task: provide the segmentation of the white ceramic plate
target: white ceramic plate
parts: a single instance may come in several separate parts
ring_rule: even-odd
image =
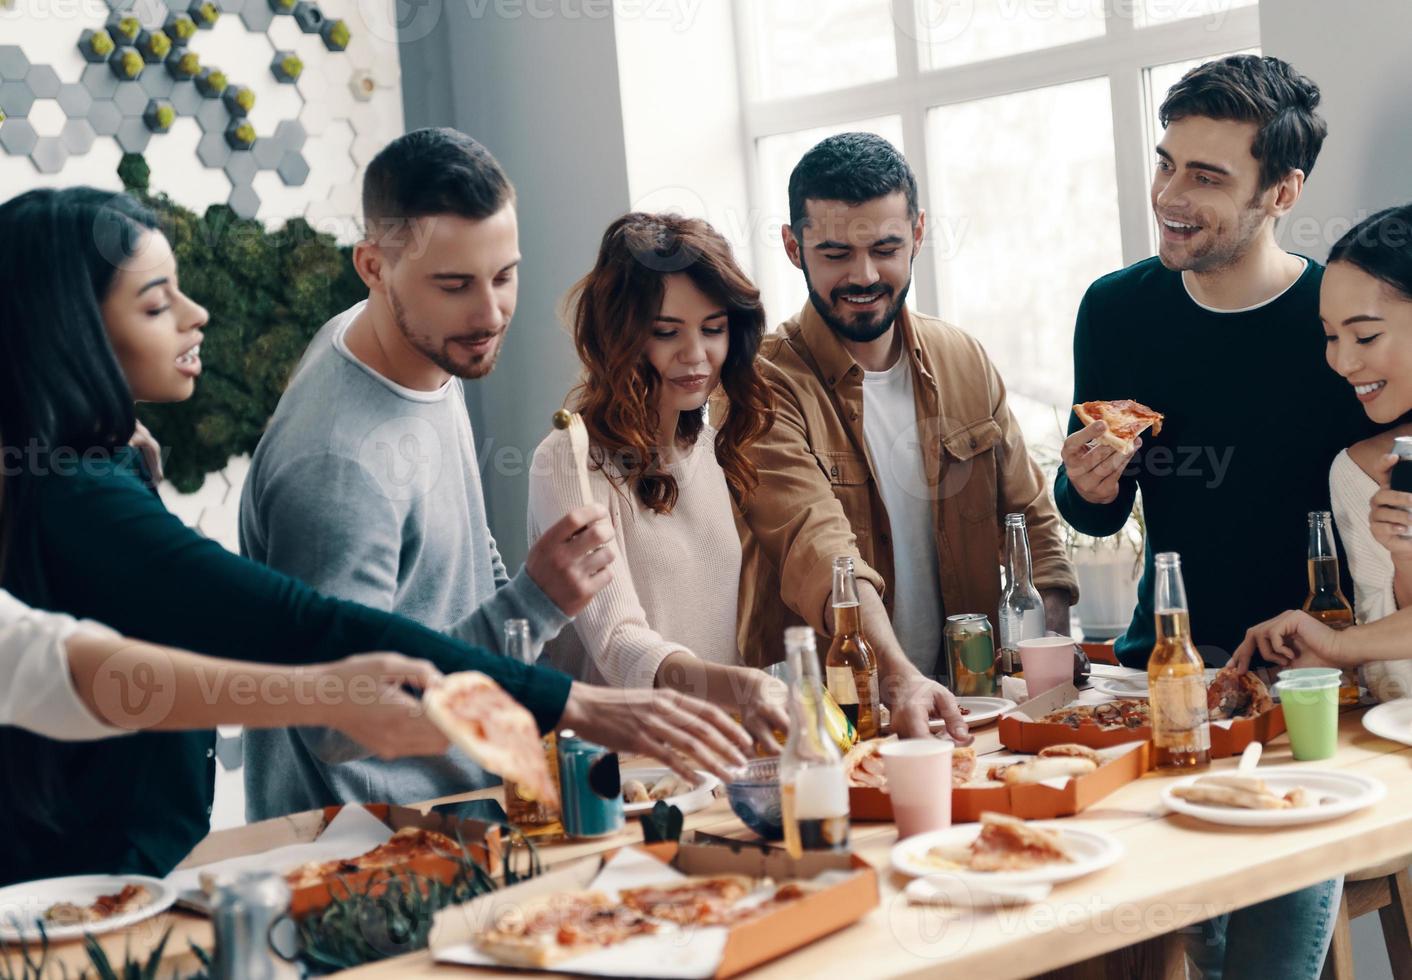
[[[1149,695],[1148,679],[1145,674],[1123,677],[1109,677],[1093,675],[1089,681],[1089,688],[1094,691],[1115,698],[1128,698],[1147,699]],[[1209,685],[1219,668],[1207,668],[1205,672],[1205,681]]]
[[[684,815],[696,812],[710,805],[715,787],[719,785],[719,779],[708,772],[697,770],[698,781],[690,792],[669,797],[665,800],[668,804],[678,807]],[[622,771],[621,777],[624,784],[630,779],[640,780],[650,790],[653,784],[673,770],[663,768],[638,768]],[[624,803],[624,811],[627,817],[637,817],[649,813],[655,805],[656,800],[643,803]]]
[[[982,887],[986,885],[1057,883],[1085,876],[1114,864],[1124,853],[1123,845],[1109,835],[1052,822],[1038,822],[1034,825],[1058,831],[1076,860],[1068,863],[1057,863],[1023,871],[993,872],[974,872],[947,867],[927,861],[925,854],[935,846],[964,846],[980,833],[980,823],[969,823],[918,835],[898,843],[891,852],[891,864],[897,871],[918,877],[942,874]]]
[[[969,728],[975,728],[993,721],[1005,714],[1016,709],[1016,703],[1008,699],[996,697],[957,697],[957,704],[970,712],[962,717]],[[936,730],[943,727],[942,719],[933,719],[930,724],[932,729]]]
[[[1189,785],[1202,777],[1188,777],[1164,789],[1162,800],[1171,810],[1212,823],[1246,827],[1281,827],[1320,822],[1349,814],[1376,804],[1386,796],[1386,786],[1379,781],[1354,772],[1284,767],[1259,769],[1248,774],[1260,777],[1273,792],[1282,795],[1296,787],[1303,787],[1325,801],[1315,806],[1281,810],[1257,810],[1196,804],[1177,798],[1172,791],[1177,786]]]
[[[1412,745],[1412,698],[1403,698],[1374,706],[1363,715],[1362,723],[1365,729],[1376,736],[1405,744]]]
[[[47,909],[56,903],[67,902],[82,906],[92,905],[100,896],[116,894],[129,884],[146,886],[151,898],[148,903],[130,913],[94,923],[65,926],[46,926],[45,930],[49,940],[56,941],[81,938],[85,934],[100,934],[117,930],[139,923],[168,909],[177,898],[177,890],[161,880],[139,875],[82,875],[22,883],[0,889],[0,939],[6,942],[37,941],[40,935],[38,924]]]

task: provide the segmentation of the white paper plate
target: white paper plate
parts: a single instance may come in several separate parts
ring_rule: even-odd
[[[1115,698],[1126,698],[1147,699],[1149,695],[1148,679],[1145,674],[1123,677],[1109,677],[1093,675],[1089,681],[1089,688],[1094,691]],[[1205,682],[1209,685],[1220,668],[1206,668],[1205,673]]]
[[[1362,723],[1365,729],[1376,736],[1405,744],[1412,745],[1412,698],[1404,698],[1377,705],[1363,714]]]
[[[993,721],[1005,714],[1016,709],[1016,702],[1001,697],[957,697],[957,702],[960,707],[967,709],[970,713],[962,717],[969,728],[975,728]],[[945,727],[940,719],[933,719],[930,724],[933,731]]]
[[[93,923],[65,926],[46,926],[45,931],[50,940],[57,941],[81,938],[85,934],[100,934],[117,930],[139,923],[168,909],[177,898],[177,890],[161,880],[139,875],[83,875],[22,883],[0,889],[0,940],[8,942],[37,941],[40,935],[38,924],[47,909],[56,903],[68,902],[81,906],[90,905],[101,896],[116,894],[129,884],[146,886],[151,898],[150,902],[128,914]]]
[[[714,798],[714,788],[720,784],[719,779],[708,772],[697,770],[698,781],[690,792],[669,797],[664,801],[671,805],[678,807],[684,815],[696,812],[710,805]],[[662,768],[636,768],[622,771],[621,776],[624,783],[630,779],[639,779],[650,789],[653,784],[673,770]],[[652,811],[656,800],[643,803],[624,803],[624,811],[627,817],[639,817]]]
[[[1281,827],[1320,822],[1349,814],[1376,804],[1386,796],[1386,786],[1379,781],[1350,771],[1341,771],[1280,767],[1255,770],[1248,774],[1260,777],[1272,791],[1281,795],[1297,787],[1303,787],[1317,796],[1333,800],[1316,806],[1282,810],[1257,810],[1196,804],[1177,798],[1172,792],[1175,787],[1193,784],[1200,776],[1187,777],[1164,789],[1162,800],[1171,810],[1212,823],[1246,827]]]
[[[924,855],[934,846],[962,846],[975,839],[981,828],[980,823],[969,823],[918,835],[898,843],[891,852],[891,863],[896,870],[917,877],[943,874],[982,887],[986,885],[1057,883],[1082,877],[1112,865],[1122,857],[1125,848],[1110,835],[1051,822],[1038,822],[1034,825],[1058,831],[1076,860],[1069,863],[1059,863],[1022,871],[994,872],[976,872],[944,867],[928,862]]]

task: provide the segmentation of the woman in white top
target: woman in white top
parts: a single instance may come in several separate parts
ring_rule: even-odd
[[[263,727],[318,725],[337,728],[386,759],[444,752],[447,742],[401,685],[423,688],[441,678],[433,665],[396,654],[364,654],[324,665],[295,668],[231,662],[127,639],[104,627],[64,615],[32,609],[0,589],[0,725],[15,726],[60,741],[89,741],[128,734],[139,730],[172,731],[211,729],[224,724]],[[249,697],[251,690],[267,696]]]
[[[621,561],[608,584],[549,649],[556,665],[578,676],[624,687],[667,687],[695,694],[740,714],[747,728],[766,749],[774,744],[770,733],[787,728],[784,686],[763,672],[742,666],[736,642],[737,598],[742,557],[732,501],[754,491],[758,477],[743,453],[772,423],[769,392],[755,370],[755,356],[766,325],[758,291],[735,263],[728,243],[705,221],[633,212],[606,230],[595,267],[571,293],[575,342],[585,370],[573,406],[583,417],[590,444],[588,481],[594,500],[610,509]],[[556,430],[536,450],[530,480],[529,519],[531,539],[582,502],[570,434]],[[718,387],[723,395],[725,416],[719,432],[706,421],[706,404]]]
[[[1389,488],[1393,439],[1412,434],[1412,204],[1376,213],[1346,234],[1331,250],[1321,289],[1321,313],[1328,341],[1327,355],[1330,366],[1351,384],[1370,418],[1391,428],[1344,451],[1332,463],[1330,481],[1333,510],[1354,582],[1357,626],[1337,636],[1301,613],[1288,613],[1252,629],[1236,658],[1245,663],[1255,647],[1278,663],[1328,661],[1344,667],[1361,666],[1364,685],[1381,701],[1412,695],[1412,634],[1406,633],[1412,615],[1402,611],[1412,604],[1412,494],[1394,492]]]

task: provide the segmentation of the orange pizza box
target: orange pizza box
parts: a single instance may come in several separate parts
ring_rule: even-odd
[[[182,905],[208,914],[210,910],[197,884],[196,868],[237,859],[242,865],[266,867],[258,856],[275,851],[291,854],[268,870],[291,871],[302,864],[295,846],[316,843],[345,807],[332,807],[285,816],[209,834],[180,865],[173,877],[189,872],[179,884]],[[502,865],[501,828],[494,824],[388,804],[365,804],[361,808],[394,833],[409,826],[436,831],[465,842],[472,858],[494,876],[500,873]],[[421,855],[393,867],[339,875],[325,883],[293,889],[290,911],[296,918],[327,907],[335,896],[343,898],[351,887],[355,892],[376,879],[409,872],[446,883],[453,881],[461,865],[453,856]],[[354,858],[371,848],[359,847],[354,854],[320,855],[319,861],[340,857]],[[386,883],[374,883],[370,891],[375,894],[383,889]]]
[[[1077,743],[1099,750],[1139,739],[1151,739],[1151,726],[1102,730],[1096,726],[1084,725],[1076,729],[1063,724],[1041,723],[1039,719],[1052,712],[1078,701],[1078,690],[1071,684],[1065,684],[1029,701],[1015,711],[1000,719],[999,732],[1002,745],[1013,751],[1031,754],[1054,744]],[[1238,754],[1253,741],[1267,742],[1284,733],[1285,725],[1281,707],[1277,704],[1272,710],[1254,718],[1214,721],[1211,725],[1211,754],[1213,758],[1223,758]]]
[[[1131,741],[1117,746],[1101,748],[1107,759],[1095,772],[1072,778],[1059,785],[1057,781],[1012,786],[990,783],[967,785],[953,788],[951,802],[953,824],[978,821],[982,812],[999,812],[1026,819],[1050,819],[1079,813],[1125,784],[1141,777],[1149,767],[1149,742]],[[854,820],[892,822],[893,816],[888,793],[869,787],[851,787],[850,792],[851,815]],[[990,766],[1015,759],[993,754],[978,759],[977,773],[981,778]]]
[[[664,843],[638,846],[607,852],[437,913],[428,944],[436,962],[488,967],[471,944],[474,933],[505,916],[517,915],[521,903],[541,896],[590,888],[608,862],[626,851],[666,864],[685,875],[741,874],[770,879],[776,884],[826,875],[826,880],[803,897],[746,922],[725,929],[724,944],[710,943],[704,954],[680,951],[716,929],[698,929],[672,935],[636,939],[633,944],[649,944],[636,952],[626,945],[622,954],[641,958],[641,975],[650,975],[657,955],[673,949],[676,955],[692,956],[699,977],[731,978],[792,952],[860,920],[880,904],[876,870],[864,860],[852,854],[808,853],[796,861],[780,848],[744,843],[738,847],[713,845]],[[585,975],[623,975],[557,966],[549,968],[555,973],[576,972]],[[503,964],[493,964],[496,970],[514,969]]]

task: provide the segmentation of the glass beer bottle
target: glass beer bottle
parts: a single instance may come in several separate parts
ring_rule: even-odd
[[[1154,769],[1192,769],[1206,766],[1210,760],[1210,731],[1204,663],[1191,638],[1189,613],[1179,557],[1175,552],[1159,553],[1155,559],[1156,580],[1155,599],[1156,643],[1148,665],[1150,708]]]
[[[1308,516],[1308,556],[1307,563],[1309,590],[1302,609],[1320,622],[1336,630],[1342,630],[1354,625],[1355,617],[1353,608],[1341,590],[1338,559],[1334,542],[1332,515],[1328,512],[1310,512]],[[1342,675],[1339,698],[1341,704],[1357,704],[1361,695],[1356,671],[1346,671]]]
[[[807,850],[846,850],[850,827],[848,790],[840,753],[827,729],[823,713],[824,688],[820,679],[819,661],[812,628],[803,625],[785,629],[786,656],[791,676],[796,680],[791,695],[789,736],[779,761],[779,774],[785,847],[790,856],[798,858]]]
[[[561,831],[560,814],[557,807],[534,799],[516,783],[506,779],[504,789],[506,814],[512,825],[537,837]],[[533,663],[534,659],[530,639],[528,622],[523,619],[512,619],[505,622],[505,655],[526,664]],[[556,735],[552,732],[543,738],[543,745],[552,778],[557,786],[559,780],[558,771]]]
[[[999,648],[999,673],[1009,677],[1021,672],[1019,642],[1045,636],[1044,610],[1041,598],[1033,583],[1032,557],[1028,540],[1025,514],[1013,513],[1005,516],[1006,538],[1004,556],[1006,579],[999,610],[998,630]]]
[[[852,557],[841,556],[834,558],[832,604],[834,619],[834,634],[825,663],[827,690],[856,730],[858,741],[872,739],[880,734],[878,666],[877,656],[862,631],[860,607]]]

